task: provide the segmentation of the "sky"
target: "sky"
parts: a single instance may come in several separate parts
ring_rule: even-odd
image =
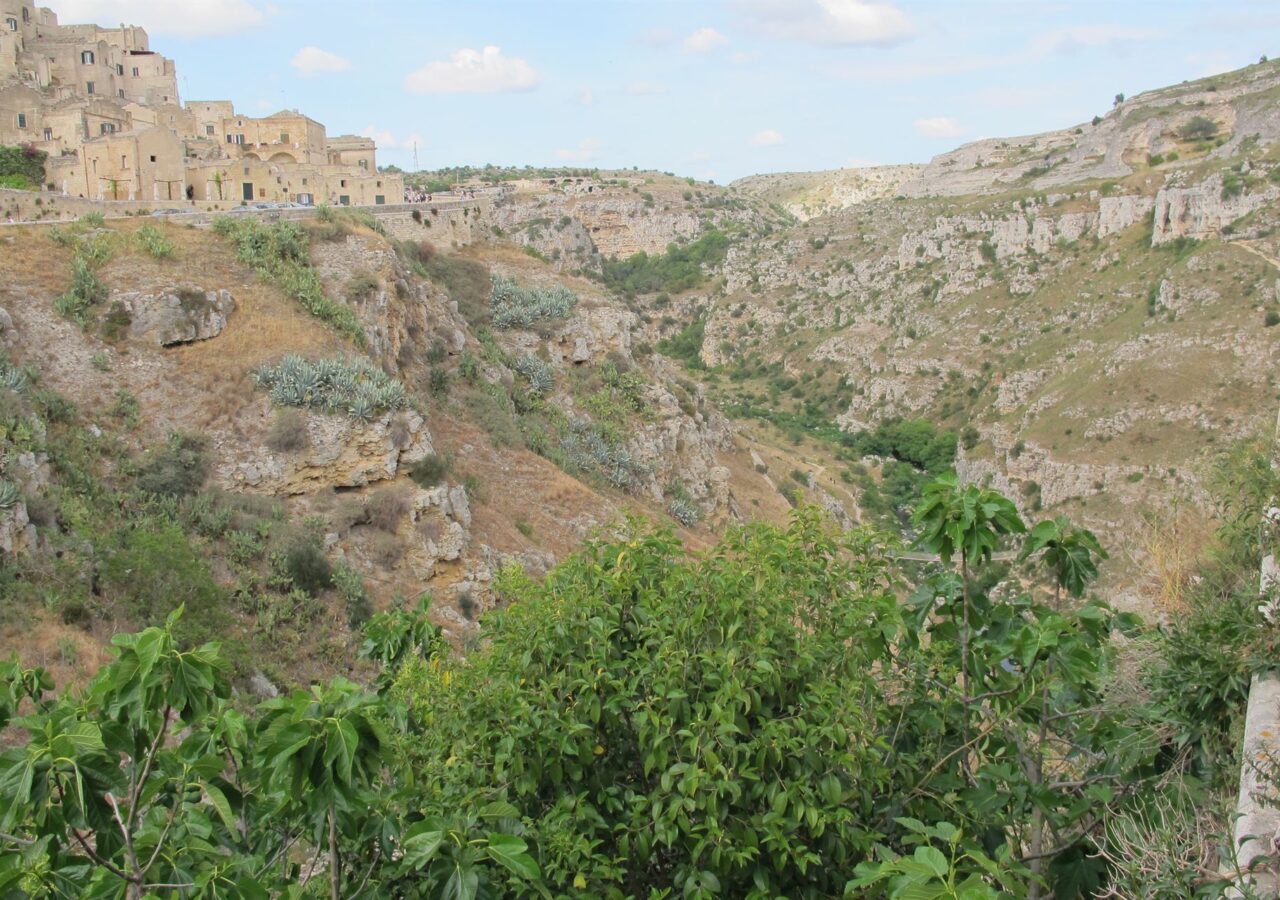
[[[46,0],[64,22],[135,23],[149,30],[152,49],[176,59],[183,100],[231,99],[248,116],[295,108],[325,124],[329,134],[356,133],[377,138],[380,163],[413,168],[415,143],[420,168],[484,164],[654,169],[724,183],[750,174],[925,161],[966,141],[1071,127],[1109,109],[1116,93],[1135,93],[1252,64],[1264,53],[1280,57],[1280,3],[1275,0],[987,0],[449,0]]]

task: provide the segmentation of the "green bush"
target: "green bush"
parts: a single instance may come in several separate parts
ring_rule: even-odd
[[[89,261],[83,256],[79,254],[72,257],[72,285],[68,291],[54,300],[54,308],[58,314],[75,322],[83,327],[87,327],[91,319],[90,312],[93,307],[103,302],[108,295],[108,288],[96,275]]]
[[[190,496],[199,492],[208,476],[210,466],[207,454],[209,440],[203,435],[180,433],[172,433],[163,448],[152,451],[139,471],[136,483],[138,488],[147,493],[164,496],[179,497]]]
[[[657,350],[665,355],[681,361],[690,369],[705,369],[701,354],[705,338],[705,319],[698,318],[686,326],[674,336],[658,341]]]
[[[226,625],[222,591],[215,582],[209,567],[176,523],[157,524],[146,523],[123,528],[115,537],[118,542],[106,548],[99,569],[102,594],[109,600],[120,604],[134,620],[142,624],[160,621],[181,605],[187,607],[180,632],[188,642],[195,643],[224,634]]]
[[[348,303],[359,303],[366,300],[379,290],[380,283],[376,276],[366,270],[361,270],[352,275],[345,285],[344,295]]]
[[[429,453],[410,467],[409,474],[411,479],[422,488],[434,487],[444,481],[449,475],[452,465],[452,461],[449,457],[434,453]]]
[[[1179,135],[1182,140],[1189,142],[1210,140],[1218,134],[1218,124],[1207,117],[1198,115],[1185,123],[1179,131]]]
[[[46,153],[28,145],[26,146],[0,146],[0,177],[9,176],[23,179],[28,186],[42,186],[45,182],[45,169]]]
[[[264,365],[254,372],[254,378],[257,385],[268,390],[272,401],[278,405],[316,409],[327,413],[346,415],[360,422],[367,422],[385,412],[401,408],[407,403],[403,385],[364,358],[311,360],[295,355],[288,355],[276,366]]]
[[[706,232],[696,241],[687,245],[671,244],[663,255],[652,257],[642,251],[624,260],[605,260],[602,269],[604,283],[615,291],[628,296],[658,292],[676,293],[692,289],[702,284],[705,279],[704,267],[718,265],[726,258],[729,244],[727,236],[714,228]]]
[[[161,232],[155,225],[148,223],[139,227],[135,233],[134,237],[143,250],[155,259],[168,259],[173,257],[176,249],[174,243]]]
[[[317,597],[325,590],[333,586],[333,568],[319,542],[315,537],[309,536],[297,539],[285,552],[283,562],[285,574],[292,585],[312,597]]]

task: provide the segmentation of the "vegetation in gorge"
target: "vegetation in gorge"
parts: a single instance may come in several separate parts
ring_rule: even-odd
[[[367,689],[342,679],[248,709],[233,703],[220,650],[175,639],[176,613],[165,626],[117,639],[117,656],[84,693],[53,694],[47,674],[9,665],[0,714],[30,740],[0,757],[2,888],[61,896],[217,895],[642,897],[663,890],[690,897],[1075,897],[1140,885],[1145,897],[1214,896],[1224,884],[1204,876],[1199,844],[1165,859],[1158,884],[1124,838],[1159,809],[1176,834],[1188,792],[1215,795],[1206,765],[1230,721],[1194,733],[1169,730],[1166,711],[1219,702],[1238,712],[1221,679],[1187,683],[1175,667],[1226,652],[1242,674],[1269,665],[1276,631],[1258,616],[1229,642],[1194,617],[1155,631],[1085,596],[1102,550],[1090,533],[1059,519],[1028,529],[999,494],[943,479],[930,487],[918,514],[924,544],[942,555],[944,566],[907,585],[873,530],[834,535],[814,510],[799,510],[788,527],[753,525],[733,530],[713,549],[691,554],[669,533],[634,524],[623,537],[589,544],[539,582],[506,570],[498,588],[509,604],[486,620],[487,642],[465,658],[451,656],[421,606],[396,608],[369,621],[362,653],[378,673]],[[1257,543],[1237,527],[1276,483],[1244,452],[1223,486],[1225,525],[1213,566],[1240,571],[1257,562]],[[991,553],[1026,531],[1022,546],[1040,584],[985,578]],[[1117,632],[1152,648],[1137,684],[1123,684]]]

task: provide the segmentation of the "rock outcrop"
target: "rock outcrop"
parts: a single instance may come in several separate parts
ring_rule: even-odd
[[[146,341],[162,347],[210,339],[220,334],[227,325],[228,318],[235,308],[235,302],[230,291],[180,287],[164,293],[112,292],[108,302],[109,307],[117,305],[129,314],[130,322],[128,332],[132,339]]]

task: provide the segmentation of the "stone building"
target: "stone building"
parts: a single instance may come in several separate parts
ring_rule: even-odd
[[[267,117],[238,116],[231,101],[180,102],[175,62],[151,50],[145,29],[135,26],[61,25],[52,10],[34,7],[33,0],[0,0],[0,144],[28,144],[48,153],[46,187],[85,199],[125,199],[164,202],[244,203],[266,201],[368,205],[401,202],[405,188],[400,174],[377,172],[375,143],[367,138],[349,135],[328,138],[324,125],[295,110],[283,110]]]

